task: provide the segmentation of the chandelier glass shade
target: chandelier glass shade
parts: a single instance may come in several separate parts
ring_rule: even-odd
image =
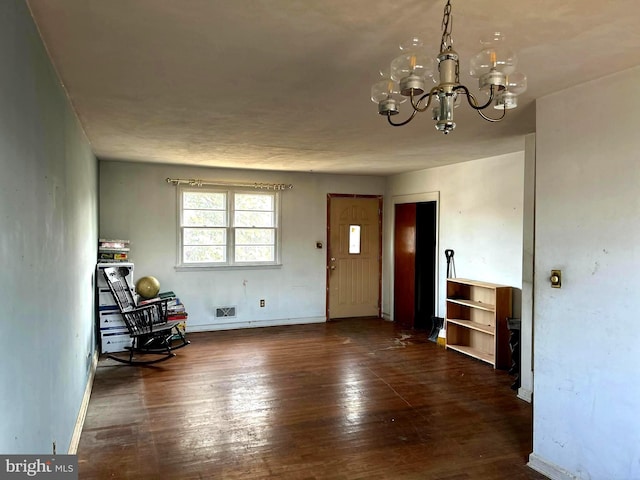
[[[516,71],[517,63],[517,56],[507,45],[502,34],[498,32],[481,41],[481,50],[470,59],[469,73],[478,80],[479,89],[489,96],[482,104],[459,79],[460,63],[459,56],[453,49],[451,0],[447,0],[442,21],[442,36],[439,55],[434,59],[427,54],[422,40],[415,36],[400,45],[401,54],[392,60],[389,70],[383,73],[383,78],[371,87],[371,100],[378,105],[379,114],[386,116],[392,126],[402,126],[408,124],[417,114],[430,110],[437,130],[447,134],[455,129],[454,110],[464,97],[470,107],[477,111],[482,118],[491,122],[501,121],[505,116],[507,110],[517,107],[517,97],[527,89],[527,80],[525,75]],[[410,99],[412,110],[410,117],[398,123],[392,117],[399,114],[399,105]],[[496,118],[485,115],[483,111],[491,106],[503,114]]]

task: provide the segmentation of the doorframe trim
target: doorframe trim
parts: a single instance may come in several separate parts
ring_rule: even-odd
[[[388,314],[389,318],[386,320],[395,321],[394,316],[395,294],[394,295],[395,280],[393,272],[395,271],[395,248],[393,240],[395,237],[395,204],[418,203],[436,201],[436,253],[435,272],[436,276],[435,289],[435,297],[436,315],[440,317],[439,308],[440,276],[439,274],[440,268],[439,247],[440,225],[440,191],[426,192],[412,194],[398,195],[391,196],[391,209],[390,209],[392,232],[393,237],[390,241],[390,250],[391,268],[389,278],[389,284],[390,310]]]
[[[378,311],[378,317],[382,319],[382,255],[383,247],[382,243],[383,217],[383,195],[351,194],[327,193],[327,200],[326,225],[326,250],[325,267],[326,271],[325,288],[325,316],[327,323],[330,319],[329,314],[329,269],[330,247],[330,211],[332,198],[349,198],[378,199],[378,231],[379,239],[378,266],[379,274],[377,307]]]

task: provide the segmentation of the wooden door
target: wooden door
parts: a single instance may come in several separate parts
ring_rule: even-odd
[[[412,329],[431,329],[436,303],[436,201],[427,202],[395,204],[394,235],[394,321],[403,328]]]
[[[381,219],[382,197],[328,194],[328,205],[327,287],[328,291],[327,312],[327,319],[375,316],[380,316],[381,264]]]
[[[413,328],[415,315],[416,239],[416,203],[411,203],[395,205],[394,246],[394,321],[403,328]]]

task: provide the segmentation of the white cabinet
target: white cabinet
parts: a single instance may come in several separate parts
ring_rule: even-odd
[[[133,285],[133,279],[134,263],[118,262],[116,263],[98,263],[96,270],[96,303],[101,352],[106,353],[117,352],[126,350],[126,347],[131,345],[131,339],[114,298],[106,282],[103,271],[106,267],[116,267],[126,269],[127,273],[126,276],[129,285]]]

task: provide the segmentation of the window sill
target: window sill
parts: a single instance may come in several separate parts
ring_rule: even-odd
[[[198,271],[204,271],[208,270],[212,271],[231,270],[257,270],[276,269],[280,269],[283,265],[279,263],[277,264],[253,264],[231,265],[213,265],[209,264],[205,265],[178,265],[174,267],[174,270],[179,272]]]

